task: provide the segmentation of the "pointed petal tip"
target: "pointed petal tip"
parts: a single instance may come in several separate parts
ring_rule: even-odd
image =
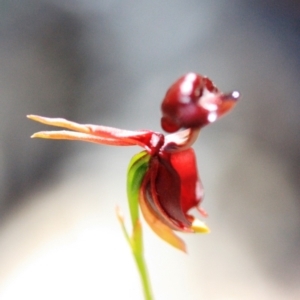
[[[40,138],[41,137],[39,133],[35,133],[31,135],[30,138]]]
[[[227,93],[222,95],[222,100],[225,101],[230,101],[237,102],[235,101],[239,100],[240,96],[241,96],[239,92],[237,91],[232,91],[234,92]]]
[[[31,135],[31,138],[45,138],[43,139],[51,138],[51,134],[50,134],[46,132],[40,131],[42,132],[33,133],[35,134]]]
[[[154,232],[162,239],[166,242],[179,250],[183,251],[183,252],[187,253],[186,246],[183,240],[173,232],[173,230],[159,219],[149,206],[148,206],[144,196],[142,192],[139,201],[140,207],[143,215],[146,222],[153,231]]]
[[[27,117],[27,118],[32,120],[37,121],[41,120],[43,117],[36,115],[30,114],[25,116]]]
[[[119,206],[116,206],[115,208],[115,212],[118,219],[121,223],[124,223],[124,215],[121,210]]]
[[[231,95],[234,100],[238,100],[241,96],[239,92],[237,91],[233,91],[231,94]]]
[[[194,231],[196,233],[210,233],[210,230],[207,225],[203,222],[197,219],[194,219],[194,220],[191,227]]]

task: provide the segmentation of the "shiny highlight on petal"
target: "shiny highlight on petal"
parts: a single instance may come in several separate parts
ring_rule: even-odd
[[[184,128],[201,128],[217,120],[234,107],[241,94],[236,91],[225,94],[219,91],[212,81],[208,77],[193,73],[188,73],[180,78],[170,86],[163,100],[161,107],[162,112],[161,125],[166,132],[172,133]]]

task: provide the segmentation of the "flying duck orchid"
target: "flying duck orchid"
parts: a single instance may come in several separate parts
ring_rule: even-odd
[[[227,94],[221,93],[209,78],[193,73],[188,73],[176,81],[169,89],[166,94],[161,107],[162,112],[161,125],[168,135],[148,130],[131,131],[98,125],[80,124],[60,118],[50,118],[33,115],[28,115],[29,119],[42,123],[67,129],[60,131],[43,131],[32,134],[33,138],[61,139],[76,140],[106,145],[121,146],[141,146],[144,150],[133,157],[129,163],[127,178],[127,191],[133,229],[138,227],[139,221],[139,208],[148,224],[157,235],[170,244],[181,250],[185,251],[185,244],[173,231],[179,231],[189,233],[209,233],[208,227],[189,213],[192,208],[196,208],[204,217],[207,213],[200,207],[203,197],[203,188],[198,173],[195,152],[191,147],[197,138],[201,128],[215,121],[232,109],[239,97],[239,93],[235,91]],[[122,222],[122,216],[118,213],[119,218]]]

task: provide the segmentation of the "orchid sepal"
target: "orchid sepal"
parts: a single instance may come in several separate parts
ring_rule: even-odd
[[[99,144],[103,144],[113,146],[132,146],[132,143],[131,143],[124,141],[120,141],[115,139],[105,138],[84,133],[65,130],[62,130],[58,131],[41,131],[36,133],[31,136],[31,138],[55,139],[62,140],[68,140],[81,141],[94,143]]]
[[[157,147],[163,142],[164,137],[162,134],[147,130],[132,131],[120,129],[112,127],[88,124],[81,124],[61,118],[51,118],[35,115],[27,115],[27,118],[47,125],[65,128],[70,130],[58,131],[43,131],[35,133],[30,137],[34,138],[57,139],[77,140],[80,141],[96,143],[105,145],[124,146],[140,146],[142,147],[150,152]]]
[[[42,131],[34,133],[30,138],[36,138],[80,141],[113,146],[140,146],[152,154],[156,152],[161,146],[161,150],[165,152],[178,152],[190,148],[196,140],[200,132],[200,128],[193,128],[166,135],[165,137],[160,133],[147,130],[132,131],[120,129],[112,127],[89,124],[81,124],[67,120],[63,118],[52,118],[35,115],[27,115],[27,118],[40,123],[52,126],[61,127],[70,130],[64,130]]]

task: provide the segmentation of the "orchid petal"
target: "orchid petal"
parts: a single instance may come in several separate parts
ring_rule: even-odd
[[[170,156],[171,164],[178,174],[180,178],[180,189],[181,207],[184,213],[186,214],[188,210],[199,205],[203,198],[204,194],[204,190],[201,182],[198,175],[196,159],[194,149],[190,148],[184,151],[172,153]]]
[[[159,157],[152,157],[150,163],[149,171],[150,175],[150,181],[146,189],[146,197],[152,208],[154,210],[160,215],[162,220],[166,223],[173,229],[186,232],[193,232],[190,228],[191,222],[184,213],[181,206],[180,197],[180,177],[170,163],[168,158]]]
[[[30,137],[35,138],[53,139],[68,140],[74,140],[94,143],[101,144],[116,146],[132,146],[132,143],[130,143],[124,140],[120,140],[102,137],[84,133],[71,131],[61,130],[63,131],[45,131],[37,132]]]
[[[147,149],[151,149],[152,143],[156,140],[160,140],[162,135],[151,131],[134,131],[124,130],[116,128],[111,127],[88,124],[80,124],[61,118],[51,118],[34,115],[28,115],[27,117],[32,120],[48,125],[52,126],[56,126],[72,130],[80,134],[75,135],[71,133],[73,131],[64,131],[64,134],[58,134],[56,130],[54,133],[48,132],[39,132],[31,137],[47,138],[56,139],[66,139],[86,141],[91,142],[109,145],[127,146],[134,145],[138,145]]]
[[[48,125],[53,126],[61,127],[79,132],[86,133],[91,133],[91,130],[85,125],[80,124],[61,118],[51,118],[35,115],[27,115],[27,118],[32,119],[30,120],[36,121],[40,123]]]
[[[144,196],[143,192],[141,192],[140,195],[139,202],[141,210],[143,214],[145,220],[149,226],[158,236],[171,245],[180,250],[184,252],[186,252],[186,248],[185,244],[182,239],[177,236],[172,230],[169,226],[162,222],[160,219],[152,209],[147,202]]]

